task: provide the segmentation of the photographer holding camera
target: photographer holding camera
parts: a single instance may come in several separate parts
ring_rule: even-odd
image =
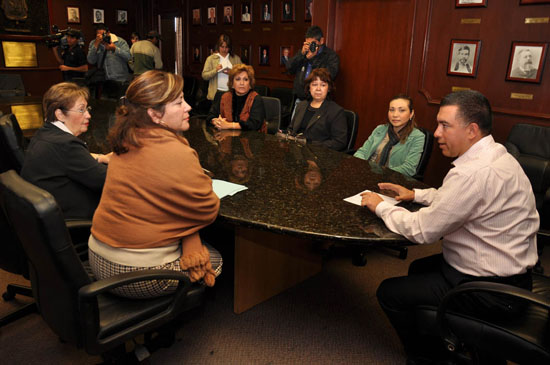
[[[306,99],[306,95],[304,87],[306,78],[308,77],[312,70],[319,68],[327,68],[333,81],[339,71],[339,56],[331,49],[324,45],[324,39],[322,29],[318,26],[312,26],[307,29],[305,36],[305,41],[301,50],[297,52],[295,56],[289,60],[286,64],[288,72],[296,75],[294,82],[293,91],[297,98],[295,106],[301,101]]]
[[[96,64],[97,70],[104,70],[103,94],[107,94],[108,97],[117,98],[123,95],[130,77],[127,64],[131,57],[129,46],[125,40],[110,32],[108,28],[103,24],[98,24],[96,31],[96,38],[90,42],[87,58],[88,63],[92,64]],[[95,81],[97,84],[97,76]]]
[[[88,66],[85,54],[82,47],[79,43],[79,39],[81,35],[80,31],[73,29],[68,29],[65,35],[66,39],[66,45],[64,42],[56,43],[61,45],[55,45],[52,49],[55,57],[60,65],[59,68],[62,72],[64,81],[73,81],[73,78],[84,78],[85,74],[88,69]]]

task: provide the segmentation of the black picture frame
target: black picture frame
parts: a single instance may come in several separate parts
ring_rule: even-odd
[[[241,45],[240,48],[240,54],[241,62],[244,64],[250,65],[251,64],[252,56],[252,49],[251,45],[247,44],[249,45]]]
[[[305,10],[304,15],[305,13],[304,19],[306,22],[310,22],[312,21],[313,11],[313,1],[315,0],[304,0],[304,8]]]
[[[280,66],[286,66],[286,64],[291,57],[292,59],[293,50],[293,46],[289,45],[281,45],[280,48],[279,59],[280,57]],[[288,51],[287,55],[285,55],[285,50],[289,50]]]
[[[105,23],[105,20],[104,9],[93,8],[92,18],[94,24]]]
[[[272,23],[273,21],[274,14],[273,13],[273,4],[272,0],[262,0],[260,4],[260,21],[263,23]]]
[[[271,56],[270,47],[269,45],[260,45],[259,47],[258,62],[259,66],[269,66],[270,64],[270,60]]]
[[[192,49],[191,56],[192,63],[202,63],[202,49],[201,45],[195,44],[197,45],[192,45]]]
[[[120,24],[125,25],[123,24],[128,24],[128,14],[127,10],[123,9],[117,9],[116,12],[116,24]]]
[[[206,16],[206,20],[208,25],[217,25],[217,6],[215,5],[211,6],[208,6],[207,9]]]
[[[234,9],[233,4],[227,4],[223,5],[223,24],[230,25],[230,24],[234,24]]]
[[[294,22],[295,20],[295,1],[293,0],[282,0],[281,3],[281,22]]]
[[[192,17],[191,24],[195,26],[200,26],[202,22],[201,21],[201,9],[199,8],[193,8],[192,11]]]
[[[252,7],[253,5],[251,1],[247,1],[249,2],[245,2],[241,3],[241,23],[246,24],[250,24],[252,23],[253,15],[252,17],[253,12]]]

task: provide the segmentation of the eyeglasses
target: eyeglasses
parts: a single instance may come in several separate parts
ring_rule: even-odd
[[[85,107],[87,108],[82,108],[74,110],[66,109],[64,110],[67,111],[77,112],[81,114],[86,114],[84,113],[89,112],[91,115],[92,107],[90,106]]]

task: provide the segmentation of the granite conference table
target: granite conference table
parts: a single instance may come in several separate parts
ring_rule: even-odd
[[[381,220],[367,209],[342,200],[366,189],[378,191],[377,183],[382,181],[395,183],[410,187],[426,188],[425,184],[401,174],[340,152],[309,144],[302,144],[272,135],[249,131],[217,131],[201,119],[191,118],[189,130],[184,135],[198,154],[202,165],[213,178],[245,185],[248,189],[222,199],[218,221],[227,222],[235,226],[235,265],[234,312],[240,313],[319,272],[322,267],[321,255],[312,250],[312,245],[318,241],[338,242],[353,245],[382,245],[386,243],[407,242],[404,238],[389,231]]]

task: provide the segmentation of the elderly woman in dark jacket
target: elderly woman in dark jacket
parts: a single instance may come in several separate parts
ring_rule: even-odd
[[[306,139],[308,143],[321,144],[328,148],[339,151],[344,150],[346,146],[348,136],[347,123],[343,108],[327,98],[328,95],[333,88],[333,83],[328,70],[323,68],[314,69],[306,79],[305,84],[306,93],[308,99],[299,103],[296,108],[294,116],[289,127],[289,133],[296,135],[302,134]]]
[[[43,108],[46,120],[43,127],[36,132],[29,145],[21,172],[21,176],[30,182],[44,189],[52,194],[63,211],[65,218],[91,218],[99,202],[106,176],[107,165],[111,155],[91,154],[83,140],[76,137],[87,131],[91,116],[88,104],[89,93],[87,89],[70,82],[64,82],[52,86],[43,97]]]

